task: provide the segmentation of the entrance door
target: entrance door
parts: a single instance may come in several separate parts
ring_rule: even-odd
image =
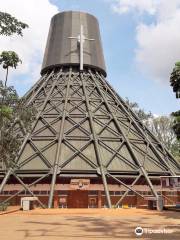
[[[88,191],[78,190],[73,190],[75,191],[70,191],[68,192],[67,205],[68,208],[88,208]]]

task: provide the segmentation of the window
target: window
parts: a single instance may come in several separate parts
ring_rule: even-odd
[[[26,195],[26,191],[24,190],[19,194],[22,195]]]
[[[121,195],[121,192],[120,191],[116,191],[115,194],[115,195],[119,196],[117,195]]]
[[[129,191],[128,194],[128,196],[134,196],[136,194],[132,191]]]
[[[41,193],[39,194],[43,195],[47,195],[47,191],[41,191]]]
[[[177,195],[177,192],[175,191],[169,191],[169,193],[168,191],[166,195],[169,196],[173,196]]]
[[[5,195],[8,195],[9,193],[9,191],[3,191],[4,196]]]
[[[58,189],[57,194],[61,196],[62,195],[68,195],[68,191],[63,190],[59,190]]]
[[[98,191],[89,191],[89,195],[98,195]]]
[[[33,191],[34,196],[35,195],[39,195],[40,193],[40,191]]]
[[[96,208],[97,207],[97,203],[96,198],[89,198],[89,208]]]
[[[114,195],[114,191],[109,191],[109,193],[112,197]]]

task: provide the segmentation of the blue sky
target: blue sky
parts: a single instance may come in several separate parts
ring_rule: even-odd
[[[162,61],[163,63],[163,50],[157,52],[159,48],[153,50],[153,46],[156,46],[156,38],[152,38],[152,51],[151,47],[150,37],[146,39],[147,34],[153,34],[153,28],[159,29],[157,25],[157,18],[160,22],[161,27],[163,19],[159,20],[157,17],[158,9],[152,7],[152,12],[149,11],[149,6],[141,6],[137,5],[133,8],[133,6],[123,5],[123,1],[119,0],[50,0],[51,4],[56,6],[59,11],[76,10],[88,12],[96,16],[99,21],[105,59],[107,70],[107,78],[110,83],[123,98],[128,97],[130,101],[134,101],[138,103],[140,107],[146,111],[150,111],[155,114],[160,115],[168,114],[179,109],[179,100],[176,99],[171,87],[169,85],[169,76],[166,70],[158,71],[158,64]],[[32,84],[30,73],[25,71],[16,74],[12,76],[10,82],[13,83],[21,96],[27,91]],[[42,54],[38,54],[38,50],[32,60],[40,66],[42,61]],[[45,36],[41,41],[44,48],[46,41]],[[20,84],[22,79],[26,79],[26,84]],[[47,22],[45,27],[48,31],[49,26]],[[171,61],[172,64],[177,57],[175,56]],[[178,55],[180,59],[180,52],[178,48]],[[169,69],[173,69],[173,63],[169,68]],[[147,56],[149,51],[151,56]],[[164,69],[160,65],[159,69]],[[34,70],[32,65],[31,72]],[[162,59],[160,58],[162,53]],[[147,59],[150,59],[148,63]],[[164,64],[170,64],[165,62]]]

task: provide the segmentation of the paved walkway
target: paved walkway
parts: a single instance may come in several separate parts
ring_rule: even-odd
[[[63,240],[65,239],[70,240],[75,239],[79,240],[84,239],[90,240],[95,239],[101,240],[120,239],[137,239],[134,230],[137,226],[141,226],[144,230],[144,234],[138,238],[145,239],[159,239],[163,240],[168,239],[174,240],[175,239],[180,239],[180,212],[173,212],[167,211],[161,212],[138,209],[76,209],[37,209],[32,211],[24,212],[20,211],[4,215],[0,215],[0,240],[7,240]],[[170,233],[152,233],[152,231],[165,231]],[[149,230],[149,234],[145,232]]]

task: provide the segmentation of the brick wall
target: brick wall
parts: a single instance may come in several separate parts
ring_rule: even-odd
[[[64,196],[62,196],[56,192],[55,191],[54,200],[54,207],[58,209],[60,202],[60,198],[65,197],[63,198],[67,199],[67,203],[64,204],[68,206],[66,207],[73,208],[79,208],[98,207],[102,207],[107,206],[106,200],[106,196],[102,195],[103,191],[98,191],[97,190],[96,195],[90,195],[88,191],[79,190],[75,190],[71,191],[68,191],[68,195],[64,197]],[[148,206],[148,201],[143,199],[139,196],[135,196],[133,195],[131,196],[127,196],[125,197],[120,205],[129,205],[129,207],[132,207],[143,208]],[[180,191],[178,191],[174,193],[170,192],[163,192],[163,194],[167,197],[164,200],[165,205],[169,205],[174,204],[178,202],[180,202]],[[13,198],[9,201],[10,205],[20,205],[20,203],[21,197],[25,197],[25,195],[20,195],[22,196],[17,196]],[[48,195],[44,196],[38,195],[39,200],[46,206],[48,205],[48,200],[49,196]],[[117,202],[121,197],[121,196],[112,195],[111,198],[112,205],[115,205]],[[0,203],[11,196],[6,195],[2,196],[0,194]]]

